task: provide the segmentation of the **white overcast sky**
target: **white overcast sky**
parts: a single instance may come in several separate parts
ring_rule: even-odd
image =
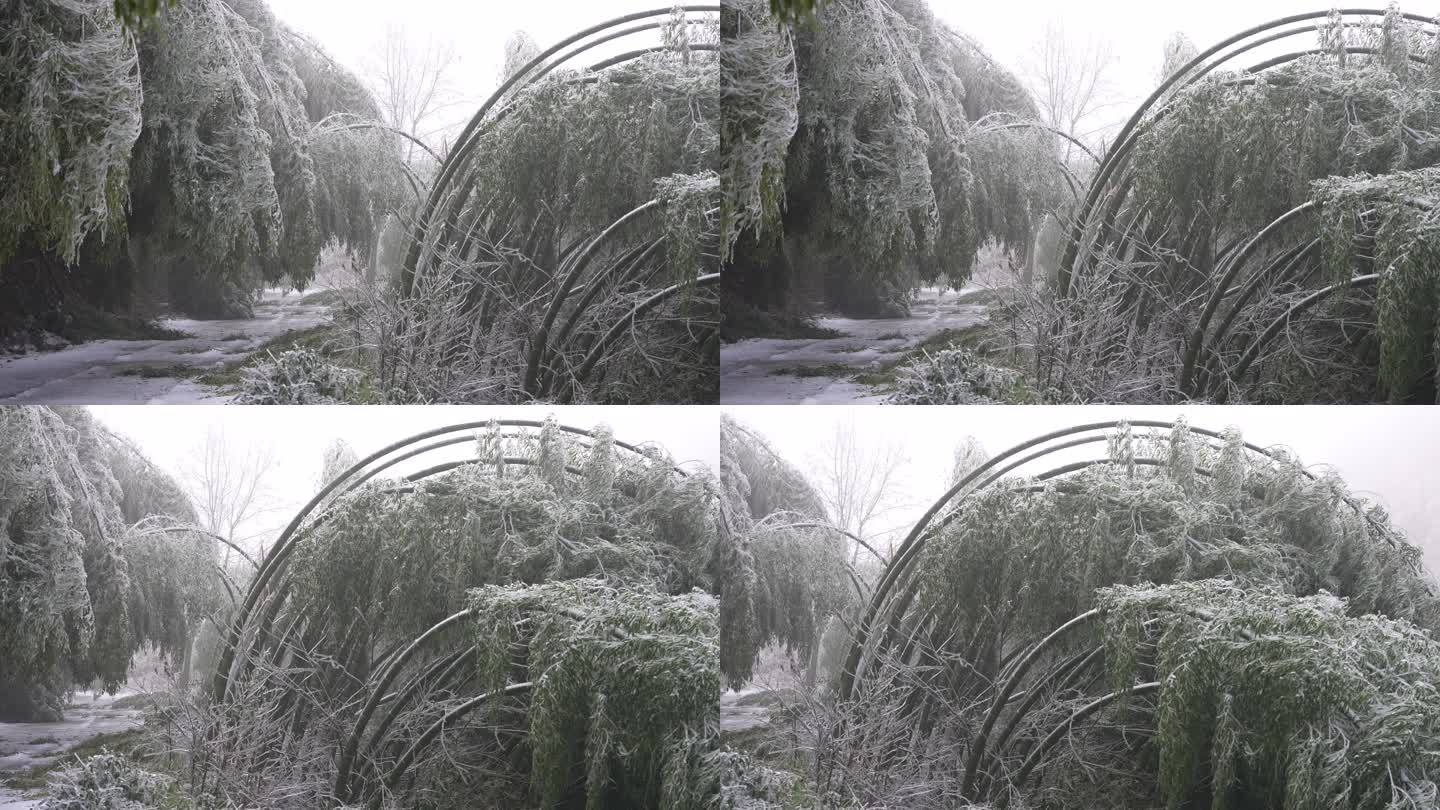
[[[1110,44],[1114,60],[1107,74],[1113,85],[1116,103],[1106,114],[1107,122],[1118,128],[1157,86],[1165,42],[1175,31],[1185,33],[1200,51],[1246,29],[1290,14],[1325,10],[1334,5],[1314,0],[1210,0],[1185,3],[1164,1],[1144,3],[1133,0],[1012,0],[988,4],[971,0],[929,0],[937,16],[978,40],[998,62],[1022,74],[1050,20],[1061,24],[1068,38],[1080,43],[1096,39]],[[1243,55],[1235,64],[1248,67],[1269,56],[1313,48],[1315,39],[1307,34]],[[1404,3],[1402,10],[1430,15],[1435,9]],[[1358,4],[1363,7],[1384,8],[1384,2]]]
[[[723,406],[725,412],[764,435],[779,453],[808,472],[839,425],[852,420],[863,441],[900,443],[909,459],[900,476],[908,505],[891,516],[889,525],[907,529],[945,490],[955,447],[968,435],[976,436],[991,456],[1049,431],[1087,422],[1126,418],[1167,420],[1183,414],[1192,425],[1218,431],[1232,424],[1240,428],[1247,440],[1262,446],[1285,445],[1310,467],[1333,466],[1353,491],[1382,502],[1413,542],[1424,548],[1428,570],[1440,573],[1440,411],[1435,407],[1360,406],[1193,406],[951,406],[894,408],[871,406]],[[1100,457],[1105,447],[1099,443],[1040,460],[1034,473],[1068,461]]]
[[[221,430],[228,444],[241,447],[251,444],[270,448],[278,462],[268,480],[273,508],[266,518],[243,531],[242,535],[256,534],[268,544],[270,534],[278,531],[316,492],[324,451],[334,439],[344,439],[360,458],[403,438],[438,427],[493,418],[544,419],[549,409],[532,406],[299,406],[291,407],[93,406],[88,409],[105,425],[134,440],[150,459],[177,478],[183,479],[210,430]],[[718,473],[718,408],[710,406],[570,406],[553,410],[561,424],[588,429],[603,423],[610,425],[617,439],[636,444],[653,443],[665,448],[682,465],[707,467]],[[467,443],[426,455],[392,468],[395,474],[413,472],[448,459],[470,456],[474,447]]]
[[[498,78],[504,63],[504,45],[516,30],[526,31],[543,50],[580,31],[607,20],[634,12],[668,7],[664,0],[268,0],[271,9],[283,22],[311,36],[344,65],[363,76],[376,61],[391,25],[402,30],[407,40],[420,49],[430,42],[452,45],[458,61],[451,77],[467,102],[456,106],[453,115],[465,121],[498,86]],[[602,45],[580,57],[583,64],[594,64],[605,57],[659,43],[659,32],[648,31]]]

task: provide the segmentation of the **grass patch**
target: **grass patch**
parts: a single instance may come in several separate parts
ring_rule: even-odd
[[[268,341],[241,360],[202,373],[196,379],[200,384],[220,389],[222,393],[231,394],[238,393],[243,380],[243,372],[247,369],[270,360],[270,355],[297,349],[310,349],[322,353],[334,364],[358,369],[362,372],[360,386],[352,398],[345,401],[355,404],[370,404],[383,403],[383,398],[372,388],[370,374],[363,368],[337,358],[333,350],[338,330],[334,325],[323,325],[282,335]]]
[[[772,707],[781,706],[798,701],[800,695],[793,689],[781,689],[767,690],[743,695],[734,702],[735,706],[744,707],[761,706]]]
[[[120,376],[132,376],[147,379],[169,378],[188,379],[199,376],[204,370],[195,367],[177,364],[159,366],[147,365],[126,366],[116,373]]]
[[[116,700],[111,704],[111,708],[115,709],[130,710],[146,710],[157,704],[156,696],[142,692],[120,698]]]
[[[967,348],[978,351],[990,333],[986,326],[976,326],[965,329],[944,329],[929,336],[906,353],[905,359],[920,357],[927,351],[932,353],[941,349],[956,348]]]
[[[323,351],[333,335],[333,327],[323,325],[278,336],[267,341],[242,360],[203,373],[198,376],[199,383],[224,389],[232,389],[240,385],[242,370],[266,359],[267,352],[276,353],[298,348],[311,348]],[[246,337],[240,334],[239,339]]]
[[[798,366],[777,368],[771,372],[771,376],[792,376],[801,378],[832,377],[844,379],[850,377],[854,371],[852,367],[837,363],[818,366]]]
[[[862,368],[836,363],[813,366],[788,366],[771,370],[771,376],[791,376],[801,378],[828,377],[845,380],[873,389],[878,393],[888,393],[894,386],[896,369],[912,361],[924,359],[925,355],[951,348],[967,348],[983,354],[991,332],[984,324],[964,329],[945,329],[928,336],[897,359],[878,368]],[[904,337],[896,332],[894,338]],[[876,340],[888,339],[883,335]]]
[[[934,353],[943,349],[964,347],[975,350],[986,341],[990,331],[983,324],[965,329],[945,329],[930,335],[895,360],[878,369],[858,371],[851,378],[855,383],[879,390],[876,393],[887,393],[894,387],[896,370],[907,363],[924,358],[927,353]]]
[[[141,740],[142,734],[140,728],[116,732],[102,733],[86,740],[68,749],[51,763],[33,767],[25,771],[7,776],[4,780],[4,785],[15,790],[26,791],[42,789],[47,786],[47,775],[73,761],[75,757],[85,758],[100,753],[102,749],[108,748],[114,752],[130,756]]]
[[[962,293],[955,299],[955,303],[966,305],[987,305],[992,304],[999,300],[1000,296],[995,290],[987,288],[979,288]]]
[[[899,370],[916,362],[931,362],[934,357],[949,350],[963,350],[969,353],[975,360],[993,368],[1014,373],[1016,378],[1013,384],[984,394],[999,404],[1037,404],[1044,401],[1044,396],[1035,389],[1029,370],[1016,362],[1014,356],[1001,350],[992,327],[984,324],[962,330],[947,329],[932,335],[902,356],[900,360],[885,369],[870,376],[866,384],[884,388],[889,392],[894,393]]]
[[[337,306],[343,303],[343,297],[340,291],[333,289],[326,289],[304,294],[300,301],[301,305],[314,305]]]
[[[154,340],[165,341],[192,338],[192,334],[162,326],[156,321],[133,315],[124,315],[107,312],[87,305],[75,304],[63,313],[46,317],[35,323],[12,332],[0,328],[0,338],[29,338],[29,342],[42,351],[61,350],[65,346],[51,345],[44,339],[47,333],[58,336],[68,344],[76,344],[105,339],[126,340]]]

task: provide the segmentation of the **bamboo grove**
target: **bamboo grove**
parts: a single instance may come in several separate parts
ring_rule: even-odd
[[[0,38],[0,149],[7,157],[0,165],[0,281],[3,285],[0,331],[8,335],[41,329],[68,335],[79,315],[91,309],[129,318],[148,319],[159,301],[198,317],[245,316],[258,288],[285,280],[302,287],[310,279],[322,247],[332,241],[366,257],[385,214],[402,199],[403,182],[390,135],[376,131],[335,134],[317,132],[315,125],[335,112],[379,118],[369,91],[310,40],[279,23],[260,0],[198,0],[175,5],[139,29],[123,29],[109,0],[6,0],[0,11],[7,22]]]
[[[843,0],[778,25],[763,2],[729,6],[722,91],[727,104],[723,230],[727,258],[727,338],[787,335],[783,318],[828,311],[902,317],[911,291],[922,286],[960,286],[971,276],[978,247],[993,242],[1023,268],[1011,284],[995,286],[990,327],[998,347],[988,360],[948,356],[965,370],[986,371],[983,360],[1022,373],[1031,398],[1059,402],[1436,402],[1435,104],[1440,57],[1435,20],[1397,7],[1297,13],[1250,27],[1199,52],[1182,37],[1165,44],[1164,76],[1102,148],[1072,151],[1077,135],[1046,128],[1025,85],[991,63],[970,39],[936,21],[924,2],[881,3]],[[951,401],[926,390],[921,400]]]
[[[718,398],[717,255],[719,111],[716,6],[701,4],[636,12],[584,29],[537,54],[514,71],[476,112],[415,204],[399,275],[399,304],[375,323],[380,385],[414,399],[465,401],[715,402]],[[638,47],[595,62],[592,50],[616,41]]]
[[[1435,231],[1433,217],[1436,155],[1433,142],[1440,57],[1433,20],[1391,7],[1294,14],[1239,32],[1180,65],[1135,112],[1104,156],[1074,217],[1058,271],[1056,315],[1046,325],[1055,348],[1037,361],[1042,383],[1083,399],[1116,398],[1126,382],[1140,381],[1149,400],[1195,399],[1261,402],[1361,401],[1435,402]],[[1281,53],[1262,59],[1248,55],[1266,45]]]
[[[324,249],[337,250],[362,272],[346,290],[323,358],[364,376],[369,398],[389,402],[714,402],[718,397],[719,54],[716,4],[676,5],[638,12],[593,25],[543,50],[522,48],[495,90],[457,135],[435,149],[385,120],[374,90],[339,65],[308,37],[277,21],[262,0],[207,0],[117,7],[106,0],[6,0],[0,46],[0,147],[9,156],[0,166],[1,338],[54,333],[71,340],[118,336],[113,318],[148,336],[154,317],[178,312],[201,318],[246,318],[262,288],[308,285]]]
[[[701,808],[718,789],[712,750],[720,679],[716,638],[714,479],[706,473],[681,473],[658,448],[620,443],[604,427],[591,431],[561,426],[552,419],[455,424],[401,440],[347,466],[300,511],[266,554],[228,624],[207,696],[170,733],[193,760],[191,795],[240,806],[468,807],[482,794],[500,806]],[[381,474],[395,466],[458,445],[474,449],[466,458],[437,462],[397,479]]]
[[[836,0],[804,19],[778,25],[764,0],[737,0],[724,4],[721,93],[724,102],[722,242],[726,258],[725,313],[731,336],[746,337],[759,319],[803,311],[803,302],[818,299],[844,312],[863,314],[905,312],[910,289],[922,282],[964,283],[978,247],[993,239],[1025,255],[1042,218],[1076,190],[1073,178],[1054,160],[1056,135],[1032,124],[1037,109],[1023,85],[970,38],[938,20],[924,1]]]
[[[67,693],[90,683],[112,692],[126,681],[132,654],[149,644],[175,660],[183,681],[193,668],[191,652],[209,617],[222,608],[224,587],[214,540],[196,528],[194,510],[176,482],[153,466],[137,449],[78,409],[0,408],[0,626],[0,715],[6,722],[59,720]]]
[[[963,474],[921,517],[879,570],[864,572],[844,601],[789,603],[819,610],[807,620],[811,643],[828,610],[844,629],[830,666],[818,668],[812,696],[792,698],[774,744],[735,756],[734,797],[770,805],[846,807],[1167,807],[1404,808],[1432,806],[1440,789],[1440,763],[1426,743],[1440,731],[1433,691],[1440,649],[1433,635],[1440,618],[1440,594],[1413,547],[1379,507],[1350,492],[1334,473],[1312,471],[1285,450],[1248,444],[1236,430],[1211,431],[1177,420],[1078,424],[1019,444]],[[802,528],[781,541],[762,532],[726,542],[754,546],[817,541]],[[721,651],[735,683],[747,681],[751,649]],[[759,444],[734,432],[726,456],[754,454]],[[738,468],[722,470],[726,493]],[[834,588],[850,586],[831,568]]]

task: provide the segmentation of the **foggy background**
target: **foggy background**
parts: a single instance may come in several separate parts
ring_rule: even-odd
[[[394,442],[430,429],[492,418],[542,421],[552,410],[536,406],[257,406],[201,407],[91,406],[88,410],[106,426],[131,439],[149,458],[187,488],[210,431],[219,431],[238,464],[250,453],[272,456],[275,462],[264,479],[264,513],[244,524],[236,535],[250,551],[269,545],[299,509],[318,492],[324,452],[334,439],[345,440],[360,459]],[[553,410],[559,424],[588,429],[608,423],[616,439],[635,444],[653,443],[665,448],[679,465],[689,469],[706,467],[718,474],[718,408],[703,406],[568,406]],[[467,442],[403,462],[381,474],[393,478],[449,459],[473,457],[474,445]]]
[[[1146,97],[1159,85],[1166,40],[1175,32],[1185,33],[1200,53],[1225,39],[1260,24],[1297,13],[1328,10],[1336,5],[1314,0],[1213,0],[1204,3],[1138,2],[1131,0],[1016,0],[1000,3],[979,3],[968,0],[928,0],[936,16],[976,40],[998,63],[1017,72],[1034,91],[1033,78],[1027,74],[1027,64],[1036,62],[1036,50],[1045,37],[1047,26],[1057,27],[1075,54],[1096,47],[1109,53],[1108,67],[1103,71],[1104,105],[1078,134],[1090,144],[1098,137],[1112,137]],[[1314,36],[1296,36],[1246,53],[1236,60],[1235,67],[1248,67],[1272,56],[1314,48]],[[1401,2],[1401,11],[1430,15],[1435,9]],[[1382,9],[1385,3],[1372,3],[1360,7]],[[1286,28],[1312,24],[1295,23]]]
[[[541,51],[591,26],[630,13],[666,7],[666,3],[655,0],[536,0],[532,2],[489,0],[268,0],[271,9],[279,19],[315,40],[340,63],[374,86],[387,37],[393,32],[402,38],[414,54],[447,49],[453,54],[453,65],[446,73],[446,104],[436,117],[442,128],[455,135],[500,83],[507,41],[514,32],[523,30],[531,36]],[[591,65],[608,57],[660,42],[659,31],[648,31],[601,45],[579,57],[576,64]]]
[[[1286,446],[1310,469],[1334,468],[1352,492],[1383,504],[1410,540],[1424,550],[1426,567],[1433,574],[1440,571],[1440,427],[1440,411],[1427,406],[1160,406],[912,406],[901,409],[870,406],[834,406],[799,408],[791,406],[724,406],[724,412],[763,435],[774,449],[813,480],[838,427],[853,424],[862,445],[878,449],[891,442],[901,447],[906,462],[896,471],[900,496],[894,509],[875,525],[903,535],[946,489],[956,446],[973,435],[991,457],[1017,444],[1055,430],[1084,423],[1120,419],[1172,420],[1183,414],[1191,425],[1218,431],[1232,425],[1241,429],[1245,439],[1263,447]],[[1039,472],[1067,461],[1104,457],[1103,443],[1064,451],[1017,470]]]

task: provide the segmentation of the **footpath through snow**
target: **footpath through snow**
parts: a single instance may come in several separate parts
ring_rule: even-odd
[[[768,725],[770,721],[770,709],[762,705],[740,705],[741,700],[750,695],[763,693],[770,690],[751,685],[737,691],[724,690],[720,697],[720,729],[722,733],[737,733]]]
[[[912,305],[910,317],[893,319],[860,319],[836,317],[819,318],[817,325],[838,331],[841,337],[817,339],[746,339],[720,348],[721,402],[728,404],[845,404],[878,402],[883,398],[865,386],[833,375],[803,376],[776,372],[795,369],[843,366],[855,372],[876,370],[899,361],[902,355],[932,335],[946,329],[963,330],[984,323],[986,306],[967,302],[979,288],[942,292],[935,288],[925,288]]]
[[[0,784],[7,777],[55,762],[67,751],[99,735],[118,732],[138,727],[143,723],[141,710],[114,707],[114,702],[137,693],[133,690],[122,690],[113,696],[100,693],[80,693],[67,705],[64,721],[56,723],[0,723]],[[0,785],[0,810],[16,810],[38,807],[41,800],[28,791],[20,791]]]
[[[273,338],[318,326],[328,320],[329,305],[302,302],[307,294],[266,290],[251,319],[202,321],[185,319],[166,319],[162,325],[194,336],[178,340],[102,340],[79,344],[57,351],[36,353],[0,361],[0,404],[174,404],[223,403],[227,398],[214,390],[190,380],[164,376],[152,377],[121,373],[127,369],[177,367],[210,371],[243,359]]]

